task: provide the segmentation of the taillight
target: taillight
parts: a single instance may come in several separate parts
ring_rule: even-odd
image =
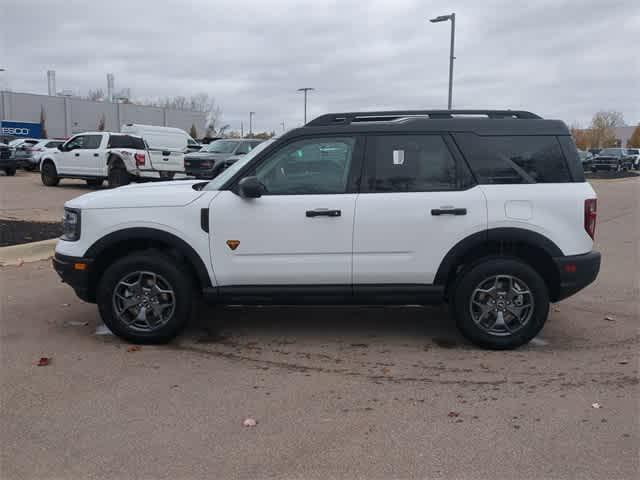
[[[586,199],[584,205],[584,226],[585,230],[592,239],[595,239],[595,234],[597,211],[597,199]]]
[[[134,158],[135,158],[136,166],[140,166],[145,165],[146,157],[144,153],[135,153]]]

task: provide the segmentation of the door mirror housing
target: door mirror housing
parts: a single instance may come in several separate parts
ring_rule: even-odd
[[[249,177],[245,177],[240,180],[238,184],[238,188],[240,196],[247,198],[258,198],[262,196],[265,192],[265,188],[263,184],[254,175]]]
[[[58,146],[57,149],[62,152],[66,151],[66,148],[65,144],[62,144]]]

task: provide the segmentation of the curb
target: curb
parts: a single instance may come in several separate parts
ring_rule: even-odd
[[[53,256],[58,238],[41,241],[4,247],[0,247],[0,266],[18,266],[24,263],[34,262],[48,259]]]

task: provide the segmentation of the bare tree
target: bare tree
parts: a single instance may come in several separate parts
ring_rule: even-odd
[[[624,126],[624,118],[622,112],[612,111],[599,111],[594,115],[589,130],[589,142],[592,147],[599,147],[597,148],[616,146],[617,144],[614,128]]]
[[[96,101],[104,101],[105,97],[104,90],[101,88],[94,89],[96,90],[90,89],[86,97],[87,100]]]
[[[639,126],[634,129],[634,131],[631,136],[627,142],[627,147],[629,147],[640,148],[640,126]]]

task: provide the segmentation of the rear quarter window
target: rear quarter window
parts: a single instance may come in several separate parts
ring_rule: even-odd
[[[481,136],[471,133],[454,134],[457,144],[467,160],[479,183],[484,184],[557,183],[573,182],[573,176],[569,169],[559,141],[555,136]]]
[[[111,135],[109,141],[108,148],[121,148],[143,150],[146,148],[144,142],[141,138],[137,137],[133,137],[128,135]]]

